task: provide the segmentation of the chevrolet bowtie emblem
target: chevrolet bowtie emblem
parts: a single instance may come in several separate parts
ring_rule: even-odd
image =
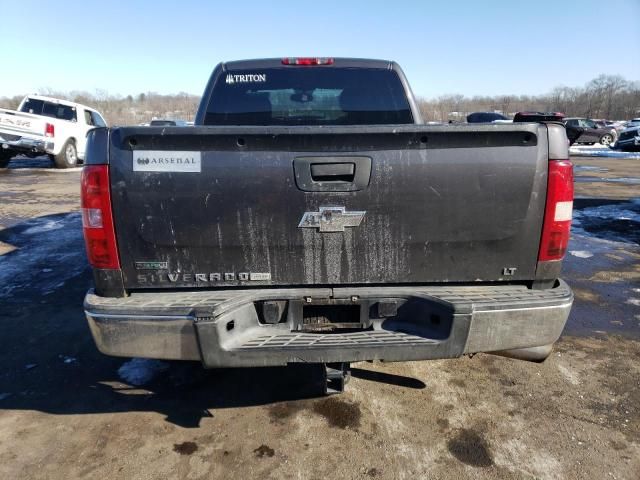
[[[320,207],[318,212],[305,212],[298,226],[300,228],[318,228],[320,232],[344,232],[345,227],[355,227],[359,226],[363,219],[366,211],[353,211],[347,212],[345,207]]]

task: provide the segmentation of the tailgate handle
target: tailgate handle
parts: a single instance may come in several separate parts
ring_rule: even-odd
[[[303,156],[294,158],[293,167],[296,185],[300,190],[308,192],[339,192],[358,191],[367,188],[371,179],[372,163],[371,157],[361,156],[328,156]]]
[[[310,165],[311,171],[311,176],[313,181],[318,182],[330,181],[333,182],[353,182],[355,173],[355,163],[316,163]]]

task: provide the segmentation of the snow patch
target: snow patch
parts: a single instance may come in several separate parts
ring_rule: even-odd
[[[634,305],[636,306],[640,306],[640,298],[630,298],[625,302],[628,304]]]
[[[640,152],[626,152],[617,150],[613,150],[600,144],[596,144],[591,146],[578,145],[574,145],[570,147],[569,151],[571,155],[581,156],[600,157],[636,159],[640,159]]]
[[[640,199],[634,199],[628,202],[610,205],[603,205],[594,207],[590,207],[579,210],[573,210],[573,219],[579,221],[584,217],[593,217],[601,219],[605,219],[630,220],[636,222],[640,222]],[[629,208],[638,208],[638,211]]]
[[[604,173],[609,171],[608,169],[601,167],[596,166],[578,165],[574,165],[574,171],[591,171],[600,173]]]
[[[135,386],[139,386],[149,382],[158,374],[168,368],[168,363],[157,360],[138,358],[133,358],[133,359],[123,364],[118,370],[118,374],[122,380]]]
[[[15,291],[27,289],[35,290],[44,295],[54,291],[70,279],[79,275],[88,270],[88,266],[82,240],[82,226],[80,213],[75,212],[67,214],[58,215],[54,218],[41,217],[24,222],[25,229],[12,234],[4,242],[20,247],[8,255],[0,256],[0,299],[11,297]],[[33,271],[43,274],[34,276]]]
[[[607,225],[608,222],[622,221],[627,221],[635,223],[640,223],[640,198],[636,198],[628,201],[620,202],[613,204],[596,206],[580,209],[574,209],[571,230],[572,235],[578,234],[593,238],[598,238],[605,239],[619,243],[634,243],[633,236],[636,231],[633,225],[629,226],[628,234],[618,228],[611,229]]]
[[[580,381],[577,373],[576,372],[571,370],[563,365],[559,364],[557,367],[565,378],[573,385],[579,385]]]
[[[569,253],[574,256],[581,258],[589,258],[593,256],[593,253],[592,253],[588,251],[580,250],[576,250],[578,251],[570,251]]]
[[[29,235],[47,232],[54,230],[57,230],[64,227],[65,225],[63,221],[59,221],[47,220],[45,222],[27,229],[21,233]]]

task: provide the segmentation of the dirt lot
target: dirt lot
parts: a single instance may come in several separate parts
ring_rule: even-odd
[[[353,378],[344,394],[327,398],[313,396],[320,373],[312,367],[280,369],[205,371],[197,364],[107,358],[96,351],[82,313],[82,298],[91,281],[84,254],[78,213],[79,171],[54,171],[45,160],[35,164],[14,161],[11,169],[0,173],[0,472],[0,478],[41,479],[91,478],[128,479],[270,478],[321,479],[481,478],[638,479],[640,470],[640,250],[636,240],[640,212],[639,186],[627,182],[577,182],[577,221],[563,277],[575,288],[576,302],[566,329],[552,356],[542,365],[482,354],[453,360],[397,364],[365,363],[354,365]],[[613,178],[640,177],[640,160],[574,158],[577,165],[608,170],[577,169],[576,175]]]

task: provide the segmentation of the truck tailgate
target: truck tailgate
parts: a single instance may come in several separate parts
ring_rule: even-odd
[[[548,154],[547,126],[540,124],[506,124],[472,126],[264,127],[122,128],[111,131],[109,155],[113,207],[118,248],[126,288],[197,287],[268,285],[329,285],[532,280],[535,273],[545,202]],[[197,158],[193,166],[176,165],[162,158]]]
[[[44,137],[46,119],[40,116],[11,110],[0,109],[0,137],[0,141],[5,140],[13,140],[15,136],[21,137],[26,135],[30,137],[39,136]]]

